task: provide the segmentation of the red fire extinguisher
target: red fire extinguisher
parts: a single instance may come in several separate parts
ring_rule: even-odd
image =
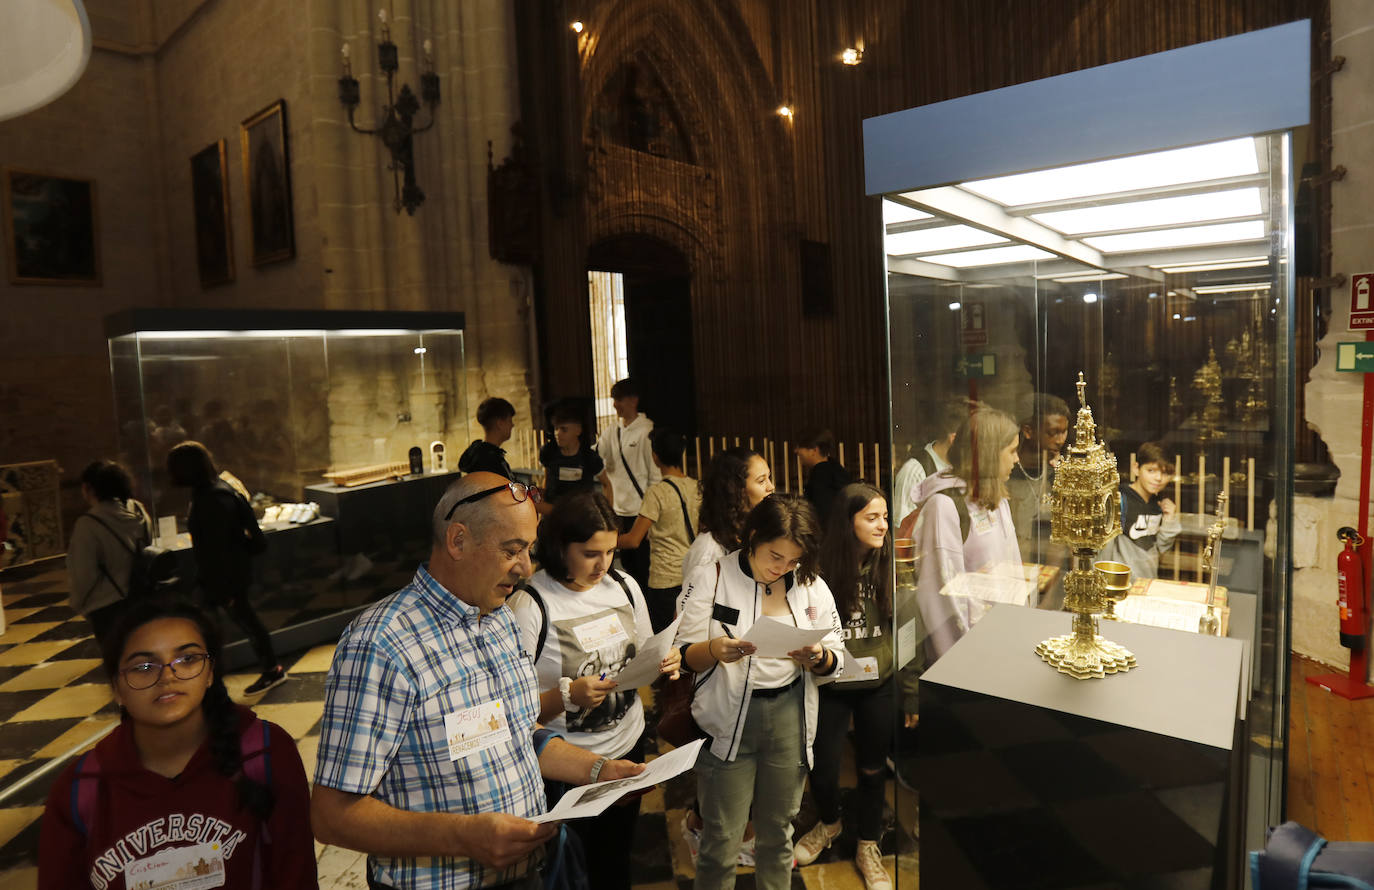
[[[1338,603],[1340,615],[1340,644],[1356,652],[1364,649],[1366,634],[1366,585],[1362,559],[1358,549],[1365,541],[1352,527],[1342,527],[1338,532],[1338,538],[1345,543],[1345,548],[1338,556],[1337,562],[1338,580]]]

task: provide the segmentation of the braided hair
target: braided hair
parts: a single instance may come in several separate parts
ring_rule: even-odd
[[[271,788],[247,777],[243,769],[238,708],[229,697],[220,669],[223,651],[222,639],[216,625],[205,613],[188,602],[166,598],[144,598],[129,601],[102,650],[103,666],[112,685],[116,683],[126,642],[137,629],[153,621],[163,619],[184,619],[195,625],[203,640],[210,660],[212,679],[201,704],[207,727],[210,752],[217,771],[235,783],[240,805],[264,822],[270,817],[275,801]]]

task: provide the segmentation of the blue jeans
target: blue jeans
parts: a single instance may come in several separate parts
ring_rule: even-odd
[[[734,887],[738,852],[752,804],[756,846],[755,887],[759,890],[789,890],[793,863],[792,820],[798,812],[806,771],[803,730],[804,679],[787,692],[772,698],[751,698],[735,760],[723,762],[703,746],[696,765],[698,800],[704,824],[694,886],[695,890],[730,890]]]

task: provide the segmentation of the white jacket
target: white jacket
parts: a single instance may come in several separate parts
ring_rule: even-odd
[[[745,552],[740,550],[694,570],[686,581],[676,642],[678,646],[707,641],[726,634],[743,638],[761,613],[760,585],[752,578]],[[691,713],[699,726],[710,736],[710,751],[724,761],[734,761],[753,691],[751,670],[754,658],[750,656],[733,663],[718,663],[697,677]],[[836,670],[825,677],[803,670],[804,697],[804,733],[807,764],[811,764],[818,709],[817,685],[837,679],[843,666],[842,626],[831,594],[824,581],[818,578],[808,584],[797,584],[795,572],[785,576],[786,600],[794,621],[801,627],[830,627],[821,644],[835,656]]]

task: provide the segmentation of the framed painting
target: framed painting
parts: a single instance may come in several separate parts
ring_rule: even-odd
[[[202,288],[234,281],[234,270],[225,140],[221,139],[191,157],[191,180],[199,278]]]
[[[245,188],[248,196],[252,264],[259,265],[290,259],[295,256],[285,100],[278,100],[241,123],[241,138]]]
[[[7,167],[3,176],[3,205],[7,228],[7,259],[10,281],[15,284],[66,285],[101,285],[101,278],[96,221],[96,189],[93,181]]]

